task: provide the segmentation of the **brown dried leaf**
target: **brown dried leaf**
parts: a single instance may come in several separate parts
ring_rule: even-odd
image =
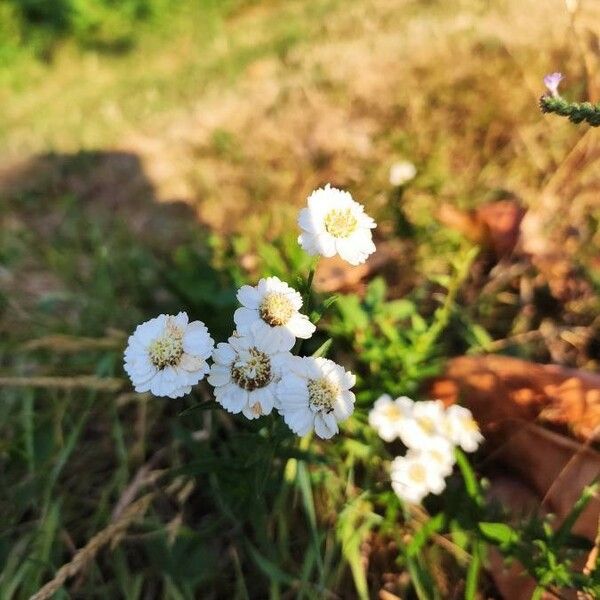
[[[514,427],[515,423],[539,419],[560,427],[567,428],[582,440],[590,440],[600,426],[600,375],[553,365],[544,365],[504,356],[491,355],[480,357],[458,357],[449,362],[444,376],[433,383],[432,394],[448,403],[456,402],[460,396],[473,411],[482,425],[492,435],[505,429]]]
[[[447,203],[441,205],[437,217],[445,225],[460,232],[473,242],[490,248],[497,259],[510,255],[517,245],[520,234],[520,224],[525,214],[524,210],[517,201],[508,199],[485,204],[472,211],[462,211]]]
[[[337,256],[319,261],[314,281],[315,289],[320,292],[327,293],[343,291],[347,292],[351,291],[360,292],[364,290],[364,281],[368,278],[381,271],[387,266],[400,264],[399,260],[402,253],[402,247],[396,242],[382,242],[377,244],[377,250],[363,265],[353,266]]]

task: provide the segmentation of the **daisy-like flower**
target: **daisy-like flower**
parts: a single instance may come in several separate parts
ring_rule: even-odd
[[[425,453],[409,451],[406,456],[396,458],[392,461],[391,470],[391,477],[392,487],[397,496],[403,501],[414,504],[420,504],[429,493],[440,494],[446,486],[443,472],[439,468],[438,464]]]
[[[321,255],[325,257],[331,257],[337,254],[353,266],[364,263],[368,256],[376,250],[372,238],[371,229],[376,227],[374,220],[365,213],[362,205],[356,202],[348,192],[327,185],[323,188],[318,189],[312,192],[307,201],[308,206],[300,211],[298,221],[301,231],[298,242],[309,255]]]
[[[428,447],[437,436],[446,437],[446,416],[444,407],[442,402],[438,401],[421,401],[414,404],[411,418],[403,420],[399,427],[399,436],[403,443],[409,448],[420,450]]]
[[[410,453],[422,453],[425,459],[432,463],[436,464],[439,471],[445,477],[451,474],[455,463],[454,444],[448,439],[444,437],[436,435],[429,439],[426,447],[421,450],[411,450]]]
[[[559,97],[558,89],[559,85],[564,78],[563,74],[559,72],[555,72],[547,75],[544,78],[544,83],[546,87],[553,97]]]
[[[297,338],[307,339],[311,337],[316,328],[306,315],[302,315],[299,311],[302,306],[302,297],[299,293],[277,277],[270,277],[260,280],[255,287],[247,285],[242,286],[237,293],[237,297],[242,306],[235,311],[234,318],[238,332],[243,335],[249,332],[253,326],[258,332],[270,332],[273,345],[273,349],[281,351],[291,350]]]
[[[400,436],[400,430],[404,421],[412,418],[412,411],[414,403],[409,397],[400,397],[394,400],[389,395],[385,394],[376,400],[369,414],[368,418],[370,426],[374,428],[382,439],[387,442],[391,442]]]
[[[390,169],[389,176],[389,181],[392,186],[399,187],[411,180],[416,176],[417,170],[414,164],[408,161],[400,161],[393,164]]]
[[[292,357],[291,353],[274,350],[273,331],[252,328],[246,335],[235,333],[230,337],[227,343],[218,343],[213,355],[213,363],[208,378],[209,383],[214,386],[215,399],[229,412],[235,414],[242,412],[249,419],[254,419],[271,413],[276,401],[276,388],[283,368]]]
[[[338,423],[352,415],[354,408],[355,396],[350,390],[356,379],[354,375],[329,359],[309,357],[295,357],[289,364],[289,370],[284,373],[278,386],[279,410],[290,429],[300,437],[314,429],[317,436],[324,439],[329,439],[339,431]]]
[[[474,452],[484,439],[477,423],[474,419],[470,410],[464,407],[457,405],[451,405],[446,412],[446,428],[448,436],[453,443],[459,446],[466,452]]]
[[[199,382],[209,370],[207,360],[212,354],[214,343],[205,325],[200,321],[189,322],[186,312],[181,312],[176,316],[162,314],[138,326],[129,339],[124,356],[125,360],[124,367],[138,393],[149,391],[156,396],[166,396],[172,398],[178,398],[191,391],[191,387]]]

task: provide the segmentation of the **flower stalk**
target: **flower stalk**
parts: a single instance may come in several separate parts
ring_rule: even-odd
[[[555,96],[548,94],[544,94],[540,99],[540,108],[543,113],[553,113],[567,118],[573,123],[577,124],[585,122],[594,127],[600,126],[600,103],[595,104],[588,102],[571,102],[560,96]]]

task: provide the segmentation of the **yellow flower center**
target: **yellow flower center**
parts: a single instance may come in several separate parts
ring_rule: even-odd
[[[335,238],[346,238],[356,231],[358,224],[357,220],[350,209],[346,208],[347,209],[334,209],[328,212],[324,220],[326,231]]]
[[[410,479],[416,483],[421,484],[426,481],[426,471],[423,465],[418,463],[414,463],[410,465],[408,472]]]
[[[148,349],[149,356],[151,361],[157,369],[162,369],[168,366],[173,366],[178,364],[183,354],[183,331],[170,321],[167,321],[165,334],[152,342]]]
[[[477,423],[474,419],[469,417],[466,417],[462,419],[463,428],[464,427],[466,431],[471,432],[479,432],[479,427]]]
[[[431,435],[435,433],[436,429],[435,423],[432,418],[426,417],[417,417],[416,420],[419,425],[427,434]]]
[[[247,355],[241,357],[231,366],[231,374],[232,378],[239,387],[248,391],[252,391],[256,389],[264,387],[272,381],[271,361],[268,355],[254,347],[247,350]]]
[[[430,454],[433,459],[434,460],[439,463],[442,464],[444,463],[444,456],[442,452],[438,450],[430,450]]]
[[[384,412],[385,417],[391,421],[398,421],[403,418],[403,414],[399,407],[395,404],[390,404],[385,407]]]
[[[294,313],[294,309],[289,299],[282,293],[272,292],[265,295],[259,307],[259,313],[264,322],[272,326],[278,326],[285,325],[290,319]]]
[[[324,378],[320,378],[320,379],[308,381],[309,401],[312,407],[319,411],[329,414],[333,411],[333,407],[340,390],[336,385]]]

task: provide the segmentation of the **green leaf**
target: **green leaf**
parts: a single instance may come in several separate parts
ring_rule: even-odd
[[[309,476],[308,470],[304,462],[299,461],[297,468],[297,483],[300,489],[305,511],[308,521],[314,548],[317,565],[321,574],[325,571],[321,555],[320,548],[319,534],[317,524],[312,487]]]
[[[412,584],[419,600],[432,600],[439,597],[430,575],[422,566],[417,557],[410,557],[406,556],[406,562],[410,575]]]
[[[287,585],[293,585],[296,581],[296,579],[282,570],[275,564],[260,553],[247,539],[245,542],[245,546],[248,552],[258,567],[269,579],[271,581]]]
[[[198,410],[202,411],[205,410],[211,410],[221,408],[221,406],[215,401],[207,401],[203,402],[197,403],[189,407],[178,413],[178,417],[184,416],[190,413],[194,412]]]
[[[314,357],[325,357],[328,352],[332,344],[333,339],[328,339],[311,355]]]
[[[445,525],[446,521],[446,517],[444,513],[438,513],[437,515],[431,518],[416,532],[411,541],[406,548],[407,555],[413,557],[417,555],[433,533],[439,532]]]
[[[455,449],[456,460],[464,480],[467,493],[472,500],[479,506],[483,505],[484,501],[475,472],[473,470],[466,455],[458,448]]]
[[[520,536],[518,532],[508,525],[498,522],[480,522],[478,525],[480,531],[489,541],[503,546],[507,546],[515,543],[520,540]]]

